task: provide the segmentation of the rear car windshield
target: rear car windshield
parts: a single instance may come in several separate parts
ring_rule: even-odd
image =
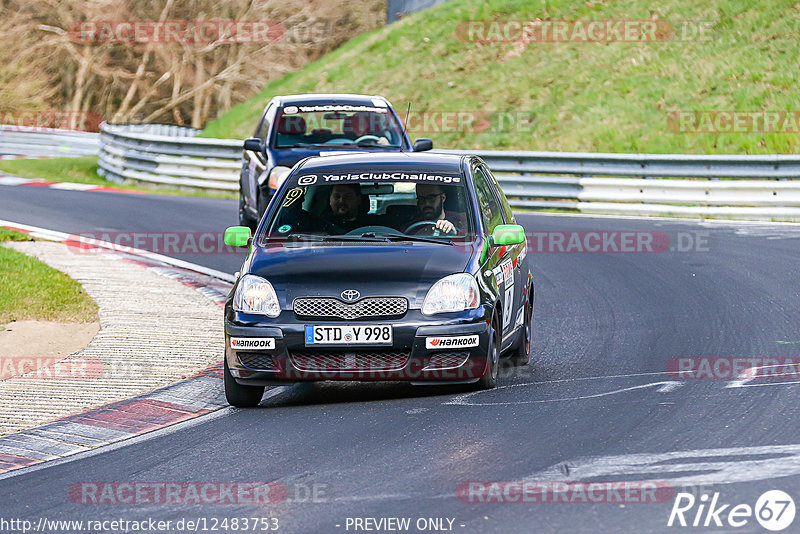
[[[378,106],[334,105],[309,105],[307,106],[286,106],[279,112],[275,125],[275,147],[280,148],[303,147],[309,145],[337,146],[352,145],[398,148],[402,146],[403,130],[402,126],[388,107]]]
[[[263,242],[272,238],[290,238],[294,236],[332,236],[373,234],[379,236],[393,234],[445,240],[473,240],[475,230],[472,208],[464,178],[459,174],[420,170],[365,170],[361,169],[330,173],[312,174],[301,171],[289,177],[286,186],[274,201],[278,207],[272,214],[259,239]],[[453,226],[447,225],[437,221],[446,221]]]

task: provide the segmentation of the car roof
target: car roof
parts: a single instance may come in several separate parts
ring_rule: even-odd
[[[333,103],[340,104],[375,105],[375,99],[390,106],[389,102],[384,97],[377,95],[339,94],[330,93],[332,94],[300,94],[276,96],[274,99],[279,105],[286,105],[303,104],[307,105],[320,104],[329,104]]]
[[[346,172],[349,168],[363,170],[367,169],[396,170],[422,170],[458,174],[462,172],[462,160],[467,156],[455,154],[398,152],[365,153],[354,152],[350,153],[325,156],[311,157],[303,161],[297,170],[303,173],[310,172]]]

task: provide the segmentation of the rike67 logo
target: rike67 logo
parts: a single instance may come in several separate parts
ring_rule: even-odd
[[[710,496],[705,492],[698,497],[690,493],[677,493],[668,521],[667,526],[694,527],[730,527],[737,528],[752,525],[753,517],[764,528],[771,531],[781,531],[792,525],[796,512],[795,503],[790,495],[780,490],[770,490],[759,496],[753,507],[746,503],[734,504],[721,502],[719,491]]]

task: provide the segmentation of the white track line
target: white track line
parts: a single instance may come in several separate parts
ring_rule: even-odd
[[[55,241],[60,241],[70,240],[116,251],[142,257],[177,267],[193,271],[213,277],[227,282],[234,283],[236,279],[233,275],[199,265],[145,250],[128,247],[124,247],[107,242],[43,228],[0,219],[0,226],[9,226],[28,231],[35,237]]]

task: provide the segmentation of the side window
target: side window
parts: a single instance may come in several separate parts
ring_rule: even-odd
[[[265,141],[267,135],[269,131],[271,123],[269,119],[271,108],[268,108],[263,115],[260,122],[255,134],[255,137],[259,138],[262,142]]]
[[[487,167],[482,166],[482,170],[486,173],[495,191],[497,197],[500,201],[504,215],[505,222],[508,224],[516,224],[511,207],[507,199],[495,177]]]
[[[497,225],[503,223],[501,213],[501,209],[490,187],[487,179],[484,173],[480,168],[475,168],[473,175],[473,179],[479,207],[484,226],[487,233],[491,234]]]

